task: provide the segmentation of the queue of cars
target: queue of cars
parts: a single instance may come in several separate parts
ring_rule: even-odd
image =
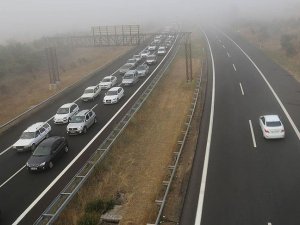
[[[138,82],[140,78],[148,75],[150,71],[149,65],[154,65],[157,61],[156,49],[162,49],[161,45],[164,41],[163,36],[155,36],[153,43],[141,52],[141,53],[133,55],[124,65],[119,68],[119,73],[123,75],[121,83],[117,86],[117,77],[112,75],[104,77],[98,84],[86,88],[80,98],[83,102],[94,101],[100,94],[102,90],[107,90],[102,101],[104,105],[117,103],[125,96],[125,90],[122,86],[128,86],[133,85]],[[58,159],[61,154],[69,151],[69,147],[66,137],[50,136],[52,128],[48,122],[38,122],[28,127],[22,134],[17,142],[11,146],[19,152],[29,151],[33,152],[26,165],[29,171],[35,171],[44,170],[48,168],[52,168],[56,159]],[[64,104],[59,108],[53,118],[54,124],[67,124],[66,131],[67,135],[72,135],[85,134],[90,127],[97,122],[96,113],[91,109],[80,109],[76,103],[73,102]],[[152,45],[156,47],[153,48],[149,47]]]

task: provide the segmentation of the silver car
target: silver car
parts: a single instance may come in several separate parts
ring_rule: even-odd
[[[70,122],[67,127],[67,133],[70,135],[74,135],[84,133],[86,133],[88,128],[89,128],[94,124],[97,122],[96,115],[94,111],[92,110],[88,110],[88,109],[86,110],[82,110],[80,111],[72,117]]]
[[[145,64],[141,64],[143,65],[139,65],[136,69],[137,72],[139,76],[145,76],[149,74],[149,66]]]
[[[124,64],[121,68],[120,66],[119,73],[122,74],[123,74],[130,70],[133,66],[132,64],[128,63]]]
[[[134,84],[138,81],[139,77],[138,79],[138,74],[136,70],[130,70],[123,76],[122,83],[125,87],[126,86]]]

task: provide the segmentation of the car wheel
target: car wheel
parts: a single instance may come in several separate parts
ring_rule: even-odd
[[[95,117],[94,122],[94,124],[97,123],[97,119]]]
[[[87,127],[84,127],[83,130],[84,135],[87,131]]]
[[[33,143],[31,146],[31,151],[34,151],[36,147],[37,146]]]
[[[52,161],[50,161],[48,166],[50,170],[51,169],[52,169],[54,165]]]
[[[71,119],[69,116],[68,121],[69,124],[71,120]]]
[[[64,150],[66,154],[69,150],[68,145],[67,144],[64,149]]]

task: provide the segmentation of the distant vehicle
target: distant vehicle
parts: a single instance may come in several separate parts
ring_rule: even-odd
[[[26,165],[29,171],[33,171],[44,170],[48,168],[50,169],[54,167],[54,162],[58,159],[59,159],[62,153],[67,153],[69,149],[68,144],[65,138],[57,136],[53,136],[44,140],[43,140],[35,150],[32,155],[27,162]]]
[[[147,56],[146,63],[149,65],[153,65],[157,63],[157,56],[154,54]]]
[[[81,95],[81,100],[86,101],[93,100],[100,94],[101,88],[98,83],[98,85],[94,86],[89,86],[91,87],[86,88],[82,96]]]
[[[151,51],[155,51],[157,48],[156,44],[153,42],[148,46],[148,50]]]
[[[137,60],[133,58],[129,59],[127,61],[128,64],[132,64],[132,67],[136,66],[137,62]]]
[[[100,83],[101,90],[102,89],[109,89],[115,85],[116,85],[117,81],[117,77],[113,76],[107,76],[105,77],[104,77]]]
[[[119,70],[119,73],[124,74],[132,68],[133,68],[133,65],[129,63],[124,64]]]
[[[285,130],[283,125],[281,121],[280,120],[278,115],[264,115],[259,118],[259,122],[264,138],[269,139],[284,138],[285,136]]]
[[[142,59],[142,58],[140,54],[136,54],[138,55],[133,55],[133,60],[134,58],[137,62],[138,64]]]
[[[139,65],[136,69],[137,72],[139,76],[145,76],[149,74],[149,66],[146,64],[141,64],[143,65]]]
[[[20,152],[22,151],[31,150],[33,151],[40,142],[46,138],[50,137],[51,127],[47,122],[39,122],[32,125],[25,130],[22,134],[20,138],[17,142],[13,144],[13,148]]]
[[[143,58],[147,58],[146,57],[151,54],[149,50],[147,48],[145,51],[144,49],[141,53],[141,57]]]
[[[153,42],[155,44],[160,44],[161,43],[161,39],[159,38],[155,38]]]
[[[105,95],[105,97],[103,99],[103,103],[106,104],[113,104],[118,102],[124,95],[124,89],[121,87],[114,87],[110,89],[109,89]]]
[[[139,80],[138,76],[138,72],[135,70],[130,70],[123,76],[122,83],[122,84],[126,86],[134,84]]]
[[[88,128],[89,128],[94,124],[97,122],[96,115],[94,111],[92,110],[81,110],[71,118],[71,120],[67,127],[67,133],[70,135],[74,135],[84,133],[86,133]]]
[[[164,46],[160,46],[157,52],[158,55],[165,55],[166,53],[166,48]]]
[[[57,124],[63,124],[68,123],[71,119],[72,116],[79,111],[79,108],[77,104],[75,103],[69,103],[62,105],[58,110],[53,119],[54,123]]]

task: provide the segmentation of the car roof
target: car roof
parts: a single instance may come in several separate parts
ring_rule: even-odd
[[[102,79],[107,78],[113,78],[115,76],[110,75],[108,76],[106,76]]]
[[[76,103],[67,103],[63,105],[59,108],[69,108]]]
[[[91,111],[88,109],[84,109],[86,110],[82,110],[77,113],[76,116],[84,116],[87,112]]]
[[[129,74],[133,74],[137,71],[135,70],[130,70],[126,72],[125,75]]]
[[[151,57],[156,57],[156,55],[154,54],[152,54],[147,56],[150,58]]]
[[[25,132],[34,132],[41,128],[45,123],[43,122],[38,122],[34,124],[33,124],[26,129]]]
[[[116,91],[121,87],[113,87],[108,90],[110,91]]]
[[[48,138],[47,138],[40,143],[41,146],[47,146],[51,145],[57,140],[62,138],[64,137],[56,136],[52,136]]]
[[[266,115],[264,116],[266,121],[268,122],[273,121],[280,121],[279,116],[277,115]]]

